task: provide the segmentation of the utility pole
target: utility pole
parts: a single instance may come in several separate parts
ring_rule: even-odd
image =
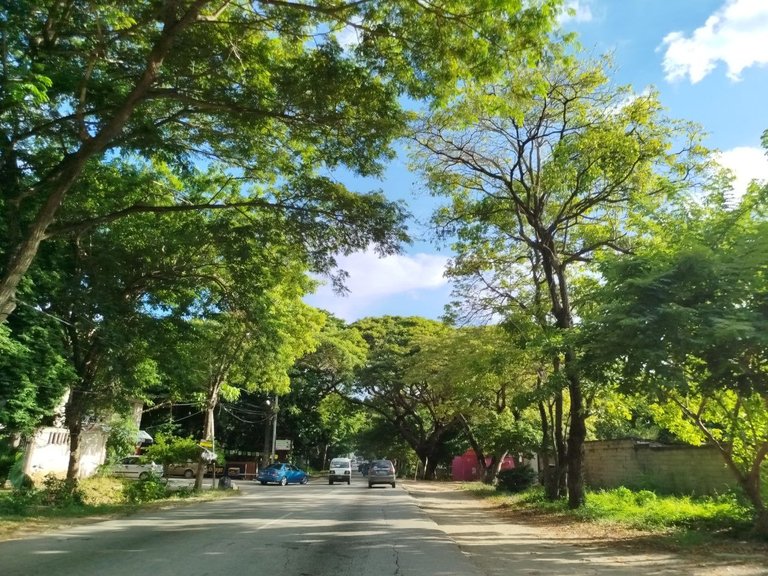
[[[276,455],[276,442],[277,426],[278,404],[278,397],[276,393],[274,403],[272,418],[272,441],[270,459]]]

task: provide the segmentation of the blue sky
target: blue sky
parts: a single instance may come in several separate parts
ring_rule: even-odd
[[[586,51],[596,54],[612,52],[617,68],[615,79],[620,84],[631,84],[638,93],[652,86],[658,90],[669,116],[699,122],[708,134],[707,145],[720,151],[721,162],[737,174],[736,191],[743,190],[751,179],[768,180],[768,161],[760,144],[761,133],[768,128],[766,101],[768,94],[768,0],[568,0],[574,14],[562,20],[563,29],[577,32]],[[442,274],[449,251],[430,242],[426,223],[434,205],[415,175],[408,172],[405,158],[399,158],[391,163],[381,180],[346,180],[356,190],[382,189],[391,198],[404,199],[416,217],[409,228],[416,241],[401,255],[379,259],[372,253],[363,253],[340,259],[341,266],[350,274],[348,296],[338,297],[326,286],[307,299],[310,304],[327,310],[348,321],[387,314],[439,318],[450,296],[450,286]]]

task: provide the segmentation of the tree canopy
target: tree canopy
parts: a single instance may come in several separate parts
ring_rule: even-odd
[[[403,134],[408,116],[399,103],[399,97],[437,98],[451,91],[464,76],[493,74],[498,59],[515,52],[534,58],[557,14],[558,0],[548,0],[527,8],[518,0],[483,0],[469,7],[456,0],[427,5],[409,0],[288,2],[281,0],[171,0],[122,3],[81,1],[46,3],[35,0],[15,0],[5,4],[0,21],[3,49],[0,70],[0,179],[3,183],[1,237],[0,322],[14,310],[17,286],[37,255],[41,243],[52,234],[72,188],[102,159],[119,156],[159,159],[182,171],[207,163],[223,163],[230,177],[255,185],[241,202],[252,201],[267,211],[296,214],[297,219],[364,222],[361,212],[381,225],[350,234],[341,251],[374,243],[385,253],[402,241],[400,210],[378,196],[354,196],[323,172],[342,166],[361,174],[376,174],[392,152],[390,142]],[[104,207],[94,201],[91,222],[109,220],[127,212],[219,208],[226,203],[213,193],[203,200],[191,201],[182,194],[171,201],[158,202],[147,196],[142,201]],[[88,225],[89,221],[78,219],[64,227]]]

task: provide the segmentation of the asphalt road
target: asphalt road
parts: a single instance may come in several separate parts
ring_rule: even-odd
[[[379,486],[369,489],[365,478],[355,475],[351,485],[341,484],[330,485],[321,479],[306,485],[264,486],[251,482],[240,482],[241,495],[217,501],[174,507],[13,541],[0,542],[0,576],[194,576],[251,575],[290,576],[482,576],[478,570],[443,531],[419,509],[414,500],[400,487]]]

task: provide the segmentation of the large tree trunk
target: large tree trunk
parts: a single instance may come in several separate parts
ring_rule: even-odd
[[[70,437],[69,442],[69,458],[66,479],[68,484],[75,486],[79,479],[80,469],[80,449],[82,434],[82,425],[79,421],[68,425]]]
[[[540,471],[540,480],[544,488],[546,498],[551,501],[556,501],[559,497],[559,484],[558,480],[559,476],[557,472],[556,465],[557,459],[553,451],[554,439],[551,428],[549,424],[549,416],[543,401],[539,401],[538,405],[539,409],[541,430],[541,440],[539,457]]]
[[[555,396],[554,405],[555,410],[554,419],[554,431],[556,454],[555,470],[557,486],[557,498],[561,497],[566,493],[567,463],[567,450],[564,432],[563,405],[564,401],[562,392],[558,391]]]
[[[508,454],[508,451],[502,451],[501,453],[492,455],[491,463],[486,467],[484,477],[484,484],[493,485],[497,483],[497,477]]]
[[[568,507],[574,509],[584,505],[586,500],[585,493],[583,470],[584,454],[584,443],[586,436],[586,422],[583,397],[579,379],[576,375],[570,374],[569,379],[570,409],[570,425],[568,439],[568,475],[567,479],[568,493]]]
[[[424,480],[435,480],[436,474],[436,470],[438,463],[437,458],[431,458],[427,457],[425,461],[425,465]]]
[[[69,457],[66,480],[74,485],[78,481],[80,474],[80,450],[83,428],[83,424],[87,410],[87,406],[86,397],[81,390],[92,390],[92,372],[88,371],[87,377],[81,377],[78,388],[71,389],[65,407],[64,422],[70,434],[69,447]],[[90,364],[88,368],[92,369],[94,364]]]
[[[570,422],[567,443],[567,471],[568,504],[570,508],[577,508],[585,504],[585,496],[583,476],[583,444],[586,437],[586,416],[580,378],[574,369],[575,355],[573,348],[565,349],[563,369],[567,377],[570,406],[569,410]],[[567,279],[564,265],[557,260],[555,244],[550,238],[545,243],[547,248],[542,254],[542,263],[557,328],[564,331],[569,330],[574,326]],[[542,238],[548,238],[548,234],[543,230]]]
[[[211,443],[212,450],[215,454],[214,411],[215,407],[218,401],[218,396],[221,385],[218,381],[209,391],[209,396],[206,402],[205,418],[203,430],[203,436],[205,440]],[[198,462],[198,468],[195,480],[194,490],[202,490],[204,475],[207,469],[208,462],[203,456],[204,452],[202,450]],[[216,463],[214,459],[212,463],[214,481],[215,483],[215,475]]]
[[[726,446],[719,442],[715,443],[725,460],[727,465],[736,477],[745,495],[752,505],[754,518],[753,524],[754,532],[763,537],[768,537],[768,509],[765,504],[761,490],[762,480],[761,472],[763,464],[768,456],[768,441],[758,448],[752,466],[745,472],[737,465],[733,458],[730,446]],[[705,432],[713,439],[708,430]],[[698,425],[704,428],[699,420]]]

